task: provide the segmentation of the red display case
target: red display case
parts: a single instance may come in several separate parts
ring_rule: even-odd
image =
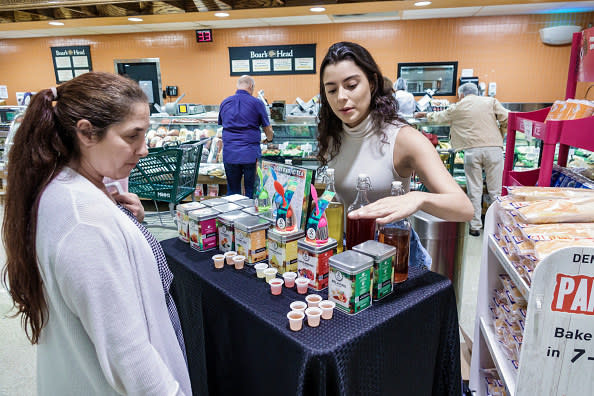
[[[550,186],[554,157],[557,143],[559,147],[557,164],[561,166],[567,165],[569,147],[574,147],[594,151],[594,116],[575,120],[551,121],[544,122],[551,107],[531,112],[510,112],[508,116],[508,127],[505,158],[502,185],[504,186],[502,194],[506,194],[505,186],[529,185]],[[565,99],[575,98],[577,81],[594,81],[594,27],[574,34],[573,38]],[[513,171],[515,140],[517,130],[542,141],[542,152],[540,160],[540,168],[526,171]],[[592,48],[590,48],[590,37],[592,37]]]

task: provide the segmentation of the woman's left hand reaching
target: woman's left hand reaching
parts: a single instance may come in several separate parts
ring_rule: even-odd
[[[140,223],[144,220],[145,213],[144,212],[144,208],[139,198],[136,194],[127,192],[120,194],[116,192],[111,195],[115,200],[118,203],[130,211],[137,219]]]
[[[378,224],[385,224],[398,221],[415,213],[421,205],[421,197],[417,195],[417,192],[410,192],[401,196],[392,196],[380,199],[359,209],[349,213],[348,217],[352,219],[369,218],[375,218]]]

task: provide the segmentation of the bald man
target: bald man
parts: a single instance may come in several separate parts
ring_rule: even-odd
[[[238,79],[236,93],[222,101],[220,106],[218,120],[218,124],[223,126],[223,159],[227,180],[227,195],[242,194],[241,187],[241,179],[244,178],[245,196],[253,198],[257,162],[261,155],[260,143],[261,133],[260,126],[266,134],[266,141],[271,142],[273,138],[273,132],[264,103],[253,96],[255,85],[255,80],[251,76],[245,75]]]

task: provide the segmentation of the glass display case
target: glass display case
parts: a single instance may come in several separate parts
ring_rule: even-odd
[[[212,168],[212,164],[222,164],[222,127],[217,124],[217,112],[209,112],[203,114],[188,116],[171,116],[155,115],[151,116],[151,124],[147,134],[147,146],[152,147],[160,147],[167,142],[176,141],[182,142],[207,138],[213,138],[205,147],[201,169],[201,174]],[[314,118],[309,118],[305,122],[286,122],[270,121],[274,134],[273,142],[261,145],[262,157],[271,160],[281,162],[289,159],[295,164],[311,164],[316,162],[315,155],[317,147],[317,125]]]

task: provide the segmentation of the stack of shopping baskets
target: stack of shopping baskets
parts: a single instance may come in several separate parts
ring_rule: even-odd
[[[136,194],[141,198],[154,200],[158,212],[157,201],[169,203],[170,212],[173,217],[175,205],[194,193],[198,175],[203,145],[209,139],[182,143],[174,142],[166,143],[162,148],[151,148],[148,155],[140,160],[129,176],[129,191]]]

